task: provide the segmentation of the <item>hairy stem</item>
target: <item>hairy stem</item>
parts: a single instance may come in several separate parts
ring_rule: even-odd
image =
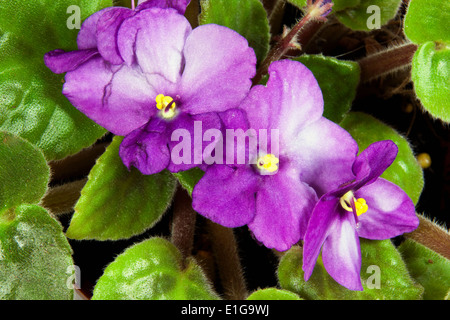
[[[219,274],[224,291],[225,299],[230,300],[245,300],[248,294],[243,272],[238,253],[236,240],[232,229],[224,227],[208,220],[208,228],[212,243],[214,255],[219,269]]]
[[[450,235],[448,231],[429,220],[422,215],[418,215],[420,223],[417,229],[410,233],[405,234],[404,236],[417,242],[438,253],[444,257],[450,260]]]
[[[292,48],[293,43],[296,37],[299,32],[311,19],[311,14],[307,13],[282,39],[278,42],[275,45],[269,52],[267,56],[258,69],[256,74],[253,80],[253,84],[257,84],[261,81],[262,77],[266,74],[271,63],[280,59],[288,50]]]
[[[417,45],[410,43],[407,43],[387,49],[368,56],[358,61],[361,72],[361,76],[360,78],[361,82],[366,82],[371,80],[396,71],[410,66],[414,55],[417,49]]]
[[[68,183],[55,187],[49,189],[45,195],[41,200],[40,205],[56,216],[71,212],[80,197],[82,188],[84,187],[87,181],[87,178]]]
[[[185,266],[185,259],[190,256],[193,248],[196,222],[196,213],[192,207],[192,201],[190,196],[183,188],[179,187],[175,195],[173,217],[171,232],[171,241],[179,250],[183,259],[183,269]]]

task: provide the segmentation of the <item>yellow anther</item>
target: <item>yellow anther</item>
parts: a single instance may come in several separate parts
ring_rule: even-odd
[[[355,206],[358,217],[359,216],[364,213],[367,212],[368,208],[368,205],[366,204],[366,200],[362,198],[357,198],[359,199],[355,200]]]
[[[278,169],[279,160],[275,155],[271,154],[266,154],[265,156],[258,158],[256,165],[261,170],[263,170],[270,173],[276,172]]]
[[[161,115],[162,117],[167,119],[172,118],[175,116],[176,112],[176,103],[175,103],[173,98],[169,96],[164,96],[163,94],[159,94],[156,98],[155,100],[157,104],[156,106],[160,111],[161,109]]]
[[[343,208],[347,211],[349,212],[353,212],[353,210],[351,207],[350,201],[353,201],[355,206],[357,216],[359,216],[364,213],[368,211],[368,206],[365,199],[362,198],[356,199],[352,191],[350,191],[340,198],[340,203]]]

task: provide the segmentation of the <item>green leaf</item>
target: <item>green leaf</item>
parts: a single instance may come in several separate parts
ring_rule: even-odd
[[[400,0],[362,0],[358,1],[337,1],[336,7],[333,10],[341,23],[354,30],[368,31],[371,30],[368,25],[368,22],[372,22],[372,19],[379,22],[380,27],[385,24],[390,20],[394,18],[402,1]],[[371,8],[374,8],[380,11],[372,11]],[[377,6],[374,7],[368,8],[371,6]],[[341,2],[343,4],[337,5]]]
[[[107,267],[95,286],[92,300],[210,300],[217,300],[218,296],[213,291],[201,269],[192,258],[188,258],[186,269],[181,268],[181,254],[173,244],[163,238],[152,238],[129,248],[121,254]]]
[[[68,272],[73,265],[71,248],[64,235],[61,225],[47,213],[45,209],[35,205],[20,205],[14,209],[10,209],[7,214],[0,218],[0,300],[68,300],[73,298],[73,286]]]
[[[406,267],[399,253],[389,240],[376,241],[360,239],[362,256],[361,279],[364,291],[351,291],[340,285],[328,274],[323,265],[321,257],[319,257],[316,264],[311,278],[306,282],[304,280],[304,273],[302,269],[302,249],[296,246],[292,248],[282,257],[278,270],[278,276],[280,284],[282,288],[299,294],[301,298],[316,300],[409,300],[421,299],[423,288],[415,283],[410,277]]]
[[[420,46],[413,57],[411,75],[413,81],[416,94],[425,110],[429,112],[432,116],[440,119],[446,122],[450,122],[450,101],[449,97],[450,93],[450,47],[442,47],[436,46],[434,42],[426,42]]]
[[[266,289],[261,289],[254,292],[246,299],[249,300],[303,300],[296,294],[292,292],[286,290],[282,290],[275,288],[264,288]]]
[[[37,204],[46,192],[49,179],[50,170],[41,151],[40,151],[27,141],[21,138],[6,132],[0,132],[0,214],[5,210],[24,203]]]
[[[343,61],[330,57],[326,57],[322,55],[303,55],[293,60],[301,62],[312,71],[320,86],[324,99],[324,116],[330,120],[338,123],[343,120],[346,113],[350,110],[352,102],[356,96],[356,92],[360,77],[360,72],[358,63],[351,61]]]
[[[166,211],[172,200],[176,186],[176,181],[170,173],[165,171],[152,175],[144,175],[137,169],[132,167],[130,171],[124,165],[119,155],[119,148],[123,137],[116,136],[103,155],[99,158],[89,174],[88,181],[81,192],[81,196],[75,207],[75,212],[68,229],[66,233],[69,238],[80,239],[112,240],[125,239],[141,233],[155,225]]]
[[[450,44],[450,31],[448,27],[448,23],[450,20],[450,1],[432,0],[410,0],[408,8],[404,20],[404,31],[406,36],[413,42],[417,44],[421,44],[430,41]]]
[[[205,172],[198,168],[194,168],[189,170],[176,173],[172,173],[178,180],[180,182],[181,186],[187,190],[190,195],[192,195],[192,192],[195,186],[202,177],[203,177],[204,173]]]
[[[255,51],[258,62],[262,61],[268,53],[270,44],[270,28],[266,12],[262,4],[259,0],[201,0],[201,13],[199,17],[199,21],[200,25],[213,23],[227,27],[234,30],[247,39],[250,45]]]
[[[397,185],[405,191],[415,204],[417,204],[424,185],[423,171],[416,159],[408,141],[392,128],[373,117],[367,114],[358,112],[350,112],[340,124],[343,128],[347,130],[357,142],[359,147],[359,152],[363,151],[372,143],[383,140],[391,140],[399,147],[398,155],[393,163],[381,176]]]
[[[442,300],[446,298],[450,292],[450,261],[437,253],[422,245],[412,240],[408,239],[400,245],[398,249],[402,256],[412,277],[420,284],[424,287],[424,291],[423,298],[426,300]]]
[[[359,4],[361,0],[333,0],[333,12],[341,11],[342,10],[348,8],[357,7]],[[301,9],[307,6],[307,0],[287,0],[288,2],[297,7]]]
[[[68,155],[73,154],[92,144],[107,131],[97,125],[73,107],[62,94],[63,75],[54,75],[45,65],[43,59],[44,54],[55,49],[75,50],[78,29],[68,29],[68,18],[71,22],[72,10],[67,13],[69,6],[79,6],[82,20],[97,11],[112,4],[112,1],[100,0],[95,1],[87,0],[62,0],[56,1],[44,0],[40,1],[0,0],[0,50],[2,54],[0,61],[0,130],[6,131],[19,135],[42,149],[47,160],[60,159]]]

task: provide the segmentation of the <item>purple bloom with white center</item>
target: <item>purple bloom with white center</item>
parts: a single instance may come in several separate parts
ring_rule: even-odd
[[[359,237],[375,240],[385,240],[412,231],[417,228],[419,221],[415,213],[415,207],[412,201],[400,187],[380,177],[396,158],[398,149],[394,142],[387,140],[374,143],[361,153],[350,167],[354,177],[339,187],[323,195],[315,206],[304,238],[303,255],[303,263],[304,277],[307,281],[311,275],[321,248],[324,267],[331,276],[340,284],[351,290],[363,290],[360,277],[361,257]],[[347,169],[343,165],[342,172]]]
[[[202,124],[202,133],[211,128],[222,128],[218,113],[238,106],[251,87],[251,79],[255,74],[256,58],[246,39],[231,29],[213,24],[199,26],[193,30],[186,18],[181,15],[189,1],[149,1],[141,3],[135,10],[124,8],[108,8],[94,14],[85,21],[78,35],[78,51],[70,52],[56,50],[45,55],[45,63],[55,73],[67,72],[63,89],[63,93],[75,107],[97,123],[116,135],[125,136],[120,149],[120,156],[127,167],[135,166],[144,174],[154,174],[166,168],[174,172],[188,169],[198,165],[193,159],[190,163],[174,164],[171,160],[171,150],[177,142],[171,142],[171,133],[177,129],[185,129],[193,135],[195,121]],[[165,7],[174,5],[180,11]]]
[[[327,185],[339,183],[342,177],[334,172],[343,164],[351,165],[357,152],[357,144],[345,130],[323,117],[323,100],[321,91],[311,71],[299,62],[284,60],[273,62],[269,69],[269,79],[266,86],[258,85],[252,88],[248,96],[239,107],[247,112],[249,128],[255,130],[259,147],[257,153],[249,156],[251,163],[227,165],[213,165],[207,168],[205,174],[193,190],[193,207],[199,213],[217,223],[232,228],[247,225],[255,237],[267,247],[284,251],[303,238],[311,212],[318,198],[314,189],[323,190]],[[271,140],[271,130],[278,130],[278,141]],[[266,143],[262,144],[261,130],[267,130]],[[271,152],[273,144],[278,144],[278,156]],[[244,128],[245,124],[241,123],[235,127]]]

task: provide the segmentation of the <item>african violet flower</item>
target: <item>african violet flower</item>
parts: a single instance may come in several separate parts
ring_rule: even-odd
[[[288,249],[302,238],[314,205],[318,198],[314,189],[323,190],[329,184],[337,183],[342,178],[334,172],[343,164],[351,165],[357,152],[356,143],[345,130],[323,117],[323,98],[317,82],[312,73],[301,63],[288,60],[273,62],[269,69],[269,79],[266,86],[258,85],[252,88],[248,96],[239,107],[246,111],[248,118],[248,127],[255,131],[259,150],[247,156],[247,163],[219,164],[211,165],[206,170],[205,174],[193,190],[193,207],[199,213],[217,223],[231,228],[247,225],[255,237],[267,247],[283,251]],[[272,137],[272,130],[278,130],[278,139]],[[246,126],[242,122],[234,125],[242,129]],[[272,152],[274,144],[278,148],[280,152]],[[265,132],[264,139],[260,132]],[[229,122],[226,127],[232,127]]]
[[[164,6],[168,1],[148,1],[140,5],[134,10],[123,8],[108,8],[97,13],[85,20],[77,40],[79,51],[66,52],[59,50],[48,53],[45,58],[46,65],[56,73],[67,72],[63,92],[75,107],[99,124],[114,134],[125,136],[120,149],[120,155],[126,167],[136,166],[143,174],[152,174],[167,168],[172,171],[186,170],[198,164],[194,161],[177,165],[170,161],[171,151],[175,143],[171,141],[171,133],[176,129],[182,128],[192,133],[195,121],[202,123],[202,132],[210,128],[220,128],[221,122],[217,113],[236,107],[247,94],[255,72],[256,58],[246,39],[231,29],[213,24],[200,26],[193,30],[186,18],[174,9],[155,8],[150,5]],[[188,1],[172,2],[184,9]]]
[[[388,239],[413,230],[418,226],[419,221],[415,213],[415,208],[413,202],[403,190],[391,182],[379,177],[393,162],[398,152],[397,146],[390,140],[373,143],[357,157],[351,169],[354,177],[339,187],[324,194],[314,208],[304,239],[303,254],[303,266],[305,280],[309,280],[321,248],[323,263],[327,271],[337,282],[351,290],[362,290],[360,275],[361,259],[359,237],[375,240]],[[343,165],[341,171],[345,172],[347,168]]]

